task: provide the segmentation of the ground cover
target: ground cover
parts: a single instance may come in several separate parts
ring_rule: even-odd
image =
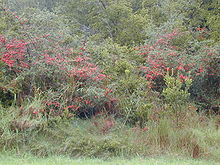
[[[153,165],[216,165],[220,164],[220,163],[211,161],[199,160],[186,159],[178,158],[166,158],[162,157],[158,158],[150,158],[144,159],[138,158],[130,160],[126,159],[121,159],[117,158],[109,160],[93,159],[73,159],[65,157],[52,157],[46,158],[26,157],[21,158],[15,157],[5,157],[1,156],[0,159],[0,165],[52,165],[56,164],[63,165],[100,165],[98,164],[107,165],[146,165],[144,164]]]

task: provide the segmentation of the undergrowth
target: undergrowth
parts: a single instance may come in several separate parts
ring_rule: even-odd
[[[64,155],[74,157],[87,157],[108,158],[118,156],[128,157],[133,156],[139,156],[176,155],[187,157],[219,160],[220,149],[220,130],[217,129],[215,124],[217,119],[211,119],[204,115],[199,115],[192,111],[188,111],[180,126],[175,125],[175,119],[165,117],[158,122],[153,121],[149,121],[143,129],[138,126],[130,126],[125,124],[119,119],[115,117],[102,115],[90,119],[84,120],[75,118],[63,120],[58,117],[46,121],[46,119],[37,120],[33,118],[19,119],[20,122],[25,125],[25,120],[30,126],[21,130],[12,129],[14,119],[15,121],[15,116],[11,115],[13,113],[2,113],[6,110],[2,108],[1,112],[3,116],[0,126],[0,146],[1,152],[13,152],[19,155],[23,155],[25,152],[36,156],[45,157],[53,155]]]

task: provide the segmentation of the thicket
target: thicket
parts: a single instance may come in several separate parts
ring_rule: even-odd
[[[218,142],[220,120],[218,116],[220,112],[220,44],[219,35],[220,5],[217,0],[206,1],[202,0],[193,1],[183,0],[172,1],[168,0],[115,0],[64,0],[60,1],[10,0],[0,2],[0,116],[1,120],[0,133],[0,147],[4,150],[29,151],[37,155],[46,156],[53,153],[77,156],[111,156],[136,154],[145,155],[163,153],[179,153],[183,150],[185,155],[195,157],[208,157],[217,159],[219,140]],[[54,137],[55,146],[52,141],[51,137]],[[87,120],[82,122],[79,118]]]

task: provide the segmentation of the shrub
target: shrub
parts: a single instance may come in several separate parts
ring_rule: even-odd
[[[4,67],[0,69],[7,72],[7,78],[12,82],[5,81],[4,83],[5,87],[14,82],[13,90],[17,97],[17,105],[21,105],[24,99],[30,99],[36,95],[38,90],[45,93],[51,92],[54,96],[45,101],[48,102],[58,102],[63,105],[58,108],[59,110],[65,109],[71,112],[79,114],[84,113],[91,113],[87,111],[93,111],[92,109],[99,111],[105,107],[103,106],[111,100],[111,93],[108,88],[104,84],[104,82],[108,77],[92,62],[90,53],[86,49],[86,43],[82,43],[82,47],[78,48],[78,50],[74,51],[72,49],[66,48],[62,37],[47,35],[39,36],[38,33],[29,31],[30,24],[26,24],[22,24],[23,28],[27,30],[21,38],[8,38],[5,36],[1,35],[0,41],[1,51],[3,52],[0,57]]]
[[[173,31],[172,33],[167,34],[160,36],[154,43],[154,41],[140,48],[138,48],[140,53],[137,55],[143,56],[146,60],[145,65],[141,67],[141,69],[145,75],[146,79],[152,81],[152,89],[162,92],[163,88],[165,87],[164,78],[167,72],[167,71],[171,72],[171,68],[173,68],[173,75],[177,76],[178,74],[182,76],[182,78],[190,74],[193,81],[193,84],[190,91],[196,91],[201,90],[196,88],[201,85],[199,81],[195,80],[201,77],[212,79],[215,79],[216,84],[212,84],[206,82],[202,88],[202,91],[205,91],[205,88],[210,88],[216,89],[216,85],[218,87],[218,62],[216,62],[218,58],[218,46],[207,46],[207,41],[196,42],[198,41],[193,41],[194,45],[190,48],[180,48],[176,47],[179,40],[181,36],[187,34],[184,32]],[[214,96],[216,101],[216,93],[218,96],[218,91],[215,91],[207,97],[211,97],[210,98]],[[200,94],[197,93],[196,95],[192,95],[198,100]]]
[[[171,75],[170,76],[168,72],[167,75],[165,77],[166,88],[162,91],[162,96],[164,96],[165,106],[167,105],[169,108],[167,109],[168,111],[170,107],[171,112],[174,113],[176,119],[176,123],[178,127],[180,123],[179,122],[182,116],[180,115],[183,115],[189,100],[190,93],[188,91],[192,83],[192,80],[186,77],[184,77],[181,75],[180,74],[178,78],[173,77],[173,74]]]

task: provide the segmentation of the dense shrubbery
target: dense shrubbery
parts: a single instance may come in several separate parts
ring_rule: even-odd
[[[104,104],[111,100],[109,88],[103,84],[107,77],[96,65],[92,63],[92,56],[86,49],[86,42],[80,43],[79,46],[76,50],[68,48],[64,46],[63,36],[53,36],[47,34],[40,36],[34,32],[28,30],[26,26],[31,26],[24,24],[23,28],[27,30],[22,34],[21,39],[9,39],[2,35],[1,38],[1,50],[2,52],[1,59],[4,67],[3,74],[7,74],[10,79],[2,82],[2,86],[3,90],[8,90],[13,92],[17,96],[16,101],[16,105],[21,105],[24,99],[30,99],[40,92],[48,96],[48,100],[44,101],[49,105],[54,104],[51,107],[62,110],[65,109],[68,111],[76,111],[80,112],[88,111],[92,109],[100,109],[104,107]]]
[[[219,114],[220,76],[220,56],[218,23],[219,15],[216,11],[218,2],[214,0],[209,2],[203,1],[197,1],[191,4],[186,0],[170,1],[120,0],[116,2],[111,0],[49,1],[42,1],[38,3],[34,0],[22,1],[22,5],[12,0],[0,5],[0,116],[1,120],[0,133],[0,148],[7,150],[17,146],[18,153],[30,149],[32,153],[45,156],[53,153],[60,154],[96,156],[128,154],[152,154],[163,153],[166,149],[170,151],[180,153],[179,149],[183,149],[185,155],[196,157],[203,156],[217,158],[214,152],[210,151],[210,147],[218,148],[219,143],[215,141],[220,134],[213,129],[220,126],[218,117],[212,116],[205,116],[213,113]],[[54,146],[50,139],[51,135],[59,143]],[[203,111],[212,112],[201,115],[195,111]],[[206,136],[209,126],[211,131],[210,137]],[[180,12],[180,3],[186,10]],[[77,118],[88,119],[82,123]],[[41,138],[49,142],[46,146]],[[74,127],[70,125],[73,120]],[[203,138],[208,138],[202,143]],[[202,130],[203,126],[207,130]]]

